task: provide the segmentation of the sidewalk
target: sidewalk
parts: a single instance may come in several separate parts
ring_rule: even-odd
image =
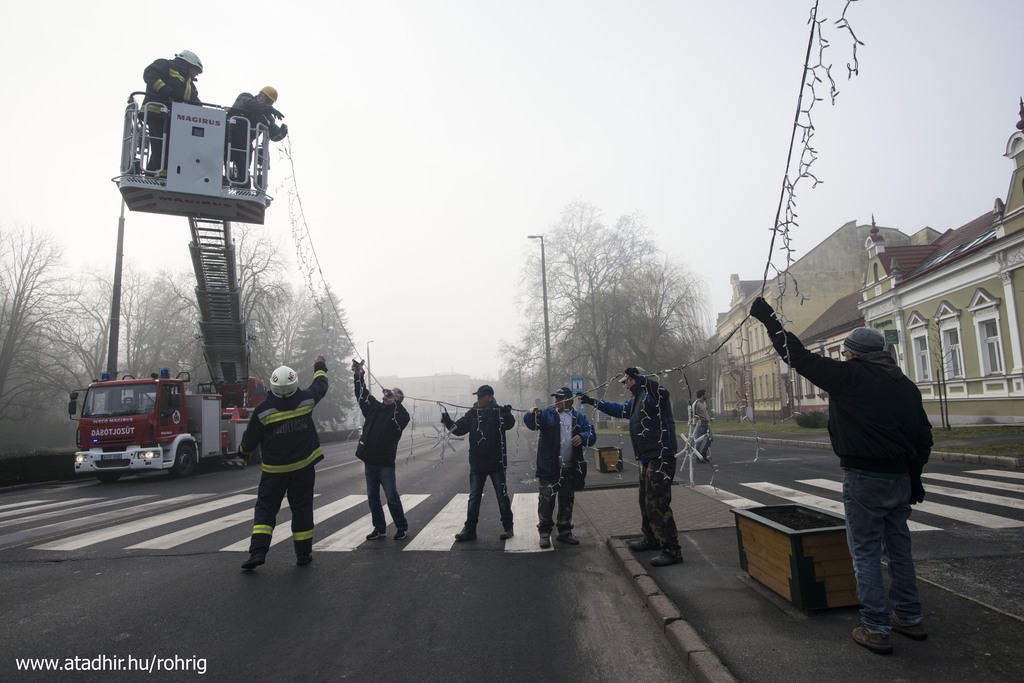
[[[678,481],[673,490],[673,507],[685,563],[662,568],[649,567],[653,552],[633,553],[625,547],[623,539],[639,537],[639,514],[635,467],[625,466],[621,480],[613,474],[588,475],[588,488],[576,494],[576,508],[587,517],[635,586],[639,597],[679,654],[690,674],[700,681],[851,681],[874,680],[928,681],[966,680],[1017,681],[1024,670],[1024,622],[919,579],[929,639],[919,643],[893,633],[893,655],[875,655],[853,642],[850,631],[860,623],[857,607],[802,612],[740,570],[735,520],[728,505]]]

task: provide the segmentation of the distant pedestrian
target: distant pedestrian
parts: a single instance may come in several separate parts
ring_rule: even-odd
[[[754,300],[749,314],[763,323],[778,354],[799,374],[829,394],[829,430],[832,446],[844,471],[843,496],[848,543],[854,564],[862,625],[853,629],[853,640],[875,653],[886,654],[892,651],[890,632],[895,631],[915,640],[927,639],[919,596],[908,525],[912,505],[924,500],[921,472],[928,459],[933,442],[920,391],[884,349],[884,338],[878,331],[864,327],[854,329],[845,340],[842,353],[846,363],[809,352],[794,334],[784,331],[771,306],[761,297]],[[881,562],[886,557],[889,576],[888,603]]]
[[[694,441],[701,461],[706,462],[710,460],[708,453],[713,439],[710,425],[711,417],[707,405],[707,390],[702,388],[697,391],[697,397],[692,406],[692,418],[696,426],[694,433]]]
[[[580,401],[594,406],[600,411],[615,417],[629,418],[630,436],[635,456],[641,463],[639,479],[639,502],[642,518],[642,538],[628,543],[630,549],[638,552],[660,548],[662,552],[651,560],[651,566],[665,566],[683,562],[677,529],[671,507],[671,489],[676,469],[677,438],[669,392],[656,381],[641,374],[636,367],[626,368],[625,383],[633,397],[622,404],[596,399],[583,395]]]
[[[594,445],[596,438],[595,430],[582,411],[573,409],[573,392],[567,387],[562,387],[551,396],[556,399],[554,406],[543,409],[535,408],[524,416],[524,424],[529,430],[540,430],[537,454],[536,467],[539,489],[538,518],[539,544],[541,548],[550,548],[550,533],[556,525],[552,518],[557,496],[557,541],[577,546],[578,540],[573,533],[572,513],[574,505],[575,477],[583,462],[583,448]]]
[[[374,529],[366,538],[370,540],[386,539],[386,522],[379,492],[383,488],[389,511],[396,527],[395,541],[407,538],[408,524],[397,488],[396,469],[397,447],[404,429],[410,423],[410,415],[402,404],[404,393],[398,388],[384,390],[383,401],[379,401],[368,392],[364,379],[365,372],[361,363],[352,361],[356,400],[365,419],[356,451],[356,457],[363,461],[368,503]]]
[[[507,461],[505,432],[513,427],[515,423],[511,405],[499,406],[494,397],[493,389],[488,385],[483,385],[473,394],[477,396],[476,404],[455,422],[445,410],[441,418],[442,424],[456,436],[469,434],[470,491],[467,517],[464,527],[454,538],[459,541],[475,540],[481,500],[484,486],[489,476],[497,498],[503,530],[499,537],[504,540],[513,536],[513,514],[507,488]]]
[[[283,498],[287,494],[292,516],[291,524],[293,541],[298,565],[302,566],[311,563],[314,525],[313,509],[315,465],[324,458],[312,415],[314,407],[324,396],[329,388],[324,355],[317,355],[314,365],[313,381],[307,389],[299,389],[298,373],[286,366],[278,367],[270,377],[270,394],[254,410],[242,438],[238,451],[246,460],[258,446],[262,447],[262,471],[255,508],[254,524],[250,545],[250,557],[240,566],[249,571],[264,564]]]

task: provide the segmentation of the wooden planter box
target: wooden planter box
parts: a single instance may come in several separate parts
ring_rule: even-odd
[[[599,447],[593,449],[595,457],[595,465],[601,473],[615,472],[623,470],[623,466],[621,454],[621,449],[617,447]]]
[[[788,600],[799,609],[808,610],[857,605],[856,584],[853,565],[846,539],[845,520],[826,511],[802,505],[781,505],[742,509],[734,509],[741,567],[753,578]]]

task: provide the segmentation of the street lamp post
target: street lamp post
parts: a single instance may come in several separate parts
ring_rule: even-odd
[[[544,239],[544,235],[529,235],[528,239],[539,239],[541,246],[542,274],[542,288],[544,319],[546,360],[547,389],[548,395],[552,392],[551,369],[551,357],[547,292],[546,279],[546,269]]]
[[[370,369],[370,344],[376,340],[369,340],[366,344],[366,364],[367,386],[367,390],[370,391],[372,390],[372,375]]]

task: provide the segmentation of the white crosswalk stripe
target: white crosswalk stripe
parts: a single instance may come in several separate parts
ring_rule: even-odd
[[[780,486],[766,482],[749,482],[742,485],[783,498],[797,504],[820,508],[845,518],[844,508],[841,502],[811,494],[807,494],[787,487]],[[925,531],[938,530],[939,528],[912,521],[907,523],[911,531]]]
[[[74,550],[98,543],[170,523],[253,499],[253,495],[241,494],[225,498],[212,500],[196,505],[106,528],[33,547],[42,550]]]
[[[314,509],[314,524],[323,522],[355,506],[361,502],[365,502],[366,497],[361,495],[347,495],[341,499]],[[250,543],[250,536],[242,540],[221,549],[221,551],[234,552],[248,551]],[[271,547],[292,538],[291,534],[283,531],[272,536]],[[246,518],[251,522],[253,518],[253,511],[249,510]],[[278,528],[282,525],[279,519]]]
[[[970,485],[985,488],[992,488],[1019,493],[1024,493],[1024,484],[1016,484],[1005,482],[1001,482],[991,481],[983,479],[938,473],[926,473],[922,473],[922,478],[929,481],[934,480]]]
[[[1024,522],[963,508],[959,508],[927,501],[913,505],[915,511],[973,524],[987,528],[1015,528],[1024,526]],[[842,492],[842,483],[823,479],[814,479],[810,480],[800,480],[800,483],[821,487],[833,491]]]
[[[34,527],[0,535],[0,547],[13,543],[20,542],[109,521],[119,521],[125,517],[144,513],[170,505],[184,503],[207,497],[197,494],[188,494],[179,497],[151,502],[127,508],[118,509],[94,515],[74,518],[38,527]]]
[[[366,541],[365,535],[373,529],[372,517],[369,513],[365,516],[337,532],[314,544],[314,551],[351,551]],[[404,511],[407,513],[429,497],[429,494],[406,494],[401,496]],[[393,525],[393,521],[387,506],[383,505],[387,525]]]
[[[0,548],[35,542],[29,549],[43,551],[73,551],[111,543],[132,535],[136,537],[122,543],[125,551],[164,551],[184,547],[245,553],[249,546],[255,494],[241,492],[233,495],[192,494],[161,500],[144,500],[155,496],[141,495],[123,498],[87,497],[58,501],[37,498],[0,506]],[[908,523],[913,532],[942,530],[918,520],[942,519],[991,530],[1024,528],[1024,484],[1018,483],[1024,474],[999,470],[973,470],[961,476],[926,473],[927,500],[914,507],[914,519]],[[430,499],[430,494],[403,494],[403,506],[411,515],[408,541],[386,545],[394,550],[448,552],[456,549],[455,535],[463,527],[468,504],[468,493],[457,493],[449,500]],[[790,503],[812,506],[843,517],[841,479],[816,478],[793,481],[790,486],[761,481],[736,484],[759,494],[758,500],[717,487],[697,486],[696,490],[735,509]],[[319,505],[314,512],[318,539],[313,546],[319,552],[349,552],[374,545],[364,539],[373,526],[364,494],[349,494]],[[515,553],[545,552],[559,548],[554,542],[549,550],[540,549],[536,531],[538,494],[534,491],[511,495],[517,534],[500,544],[497,537],[501,527],[490,521],[486,533],[494,538],[481,537],[480,548]],[[283,507],[271,545],[291,540],[288,505]],[[386,505],[384,509],[390,537],[395,529]],[[995,514],[971,508],[993,505]],[[330,499],[330,494],[319,493],[316,501]],[[224,547],[233,535],[238,540]],[[964,500],[968,505],[949,504]]]
[[[412,538],[404,550],[445,551],[450,550],[455,541],[453,536],[462,528],[466,515],[469,497],[468,492],[454,496],[439,513]]]
[[[512,497],[512,509],[516,532],[513,537],[505,541],[505,552],[546,552],[554,550],[554,542],[549,549],[543,549],[539,547],[539,533],[536,528],[539,521],[538,506],[540,492],[531,494],[517,494]]]

